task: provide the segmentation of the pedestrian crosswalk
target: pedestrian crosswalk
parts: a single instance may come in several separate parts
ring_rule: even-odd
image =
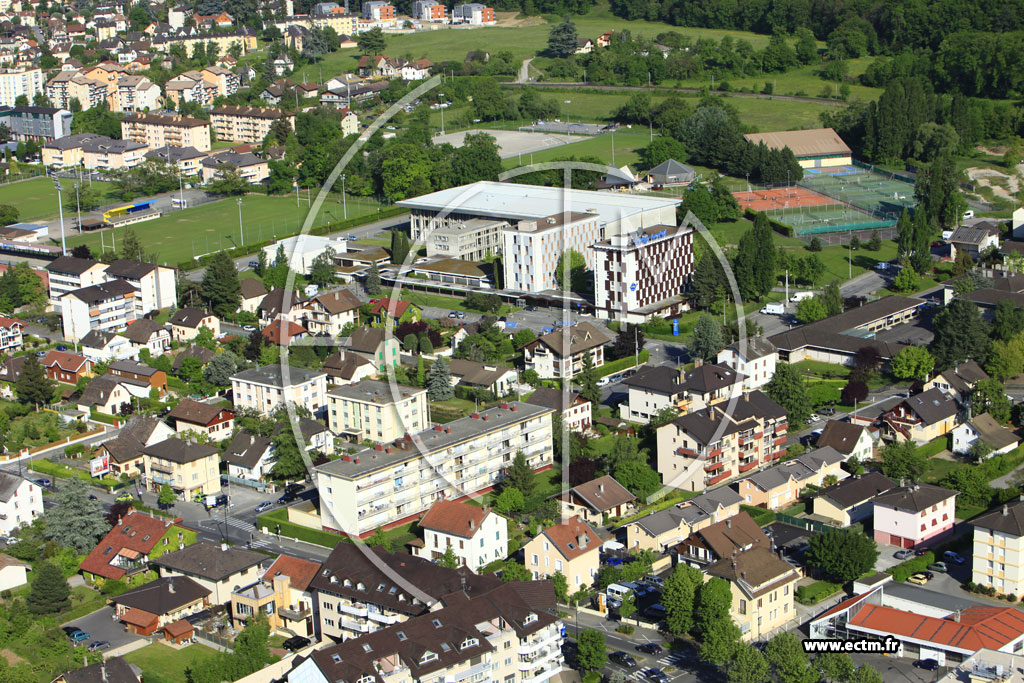
[[[271,546],[271,543],[258,537],[259,535],[257,529],[253,524],[241,519],[229,517],[226,520],[227,525],[241,531],[247,535],[252,539],[251,546],[253,549],[257,549]]]
[[[657,660],[659,667],[663,668],[667,666],[674,666],[678,668],[684,664],[686,660],[686,656],[682,653],[676,652],[669,652]]]

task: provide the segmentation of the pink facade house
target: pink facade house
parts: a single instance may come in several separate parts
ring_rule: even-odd
[[[874,537],[877,543],[893,545],[902,548],[913,548],[936,543],[951,533],[954,528],[956,491],[928,484],[915,484],[910,486],[901,486],[876,497],[873,502],[874,524]]]

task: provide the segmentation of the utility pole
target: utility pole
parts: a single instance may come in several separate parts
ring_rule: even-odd
[[[342,191],[343,199],[343,216],[347,221],[347,198],[345,186],[345,174],[342,174],[341,177],[343,189]]]
[[[77,210],[78,226],[79,234],[82,235],[82,229],[81,212],[80,205],[79,184],[75,182],[76,200]]]
[[[639,360],[638,331],[638,327],[634,324],[634,339],[635,361],[635,367],[639,367]]]
[[[66,255],[67,251],[66,250],[65,231],[62,206],[62,188],[58,179],[55,178],[53,182],[58,194],[58,199],[59,215],[61,230],[61,241],[62,255]]]
[[[238,207],[239,219],[240,238],[239,247],[242,247],[244,244],[244,239],[242,219],[242,199],[240,196],[237,200]]]

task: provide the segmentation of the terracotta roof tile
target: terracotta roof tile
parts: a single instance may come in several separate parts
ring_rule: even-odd
[[[568,560],[572,560],[589,552],[598,552],[600,545],[600,540],[592,527],[578,517],[573,519],[555,524],[542,531]]]
[[[419,523],[420,527],[458,536],[472,538],[481,527],[483,521],[490,511],[464,502],[448,501],[437,501],[427,512]]]
[[[291,587],[305,592],[321,567],[320,563],[288,555],[282,554],[274,562],[263,575],[263,580],[272,581],[275,576],[281,574],[289,577]]]

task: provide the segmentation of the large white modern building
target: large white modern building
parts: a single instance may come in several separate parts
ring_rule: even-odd
[[[18,97],[23,94],[31,103],[36,94],[44,91],[44,82],[42,71],[38,68],[6,68],[0,70],[0,106],[14,106]]]
[[[127,282],[116,279],[73,291],[62,297],[61,302],[62,323],[64,336],[68,341],[77,342],[93,330],[105,332],[121,332],[132,322],[137,319],[135,300],[136,290]]]
[[[289,404],[306,407],[314,416],[322,416],[326,413],[327,397],[327,377],[326,373],[275,364],[241,371],[231,377],[234,407],[239,410],[250,409],[268,417],[281,406]]]
[[[320,515],[324,529],[359,536],[368,535],[379,527],[392,527],[417,517],[441,500],[454,500],[491,489],[500,481],[518,451],[522,451],[532,469],[541,470],[553,465],[551,409],[520,402],[509,402],[395,441],[348,454],[315,469],[321,504]]]

